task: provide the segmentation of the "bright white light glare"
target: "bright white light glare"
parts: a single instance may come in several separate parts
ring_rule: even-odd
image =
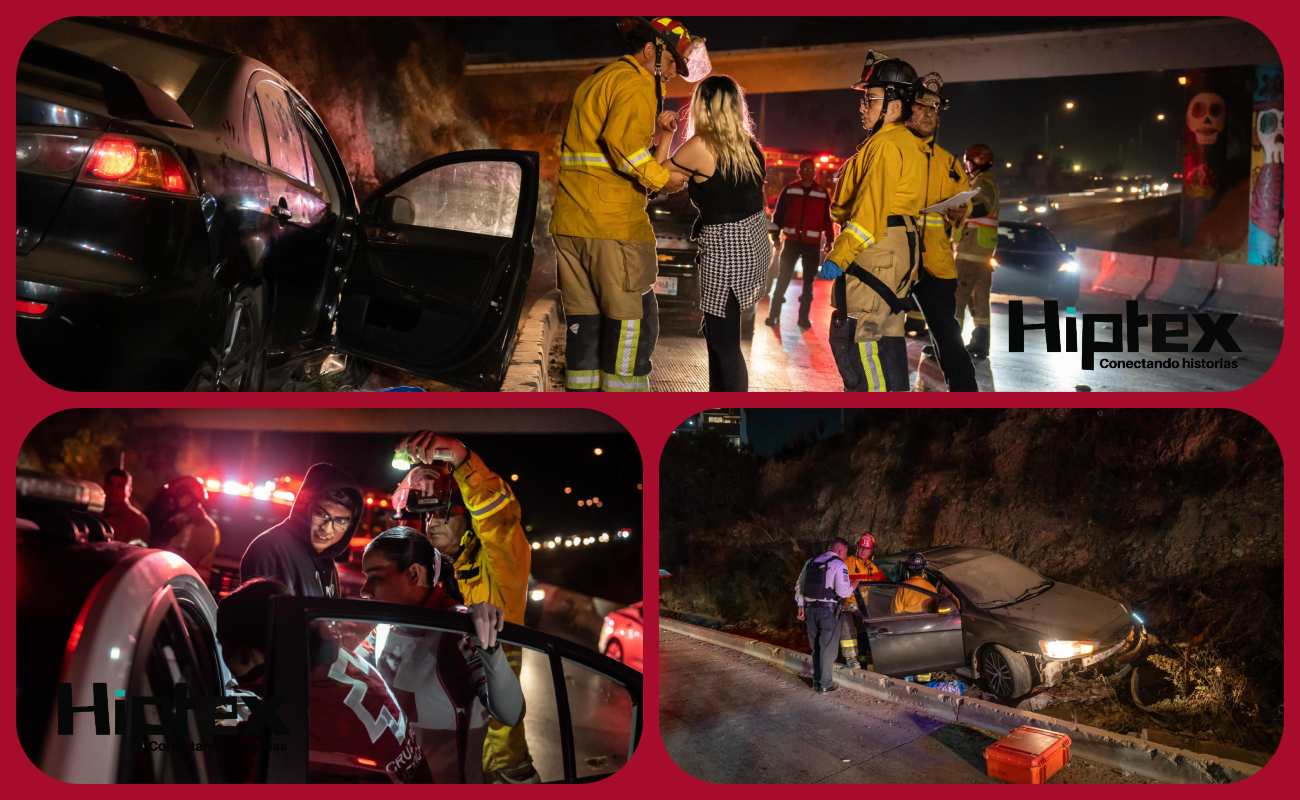
[[[567,547],[571,547],[573,544],[572,540],[565,540],[564,542],[564,546]]]
[[[1135,612],[1133,612],[1132,615],[1135,620],[1140,624],[1144,624],[1144,620]]]
[[[252,495],[255,499],[264,500],[268,500],[272,498],[271,489],[265,486],[253,488]]]
[[[1059,269],[1060,272],[1077,272],[1079,267],[1077,263],[1073,261],[1067,261],[1062,263]]]
[[[542,545],[538,542],[533,542],[531,546],[533,550],[539,549]]]
[[[1051,658],[1070,658],[1076,656],[1090,654],[1093,650],[1093,644],[1086,642],[1053,640],[1051,641],[1040,641],[1040,646],[1045,655]]]
[[[600,537],[599,536],[599,541],[603,543],[610,541],[609,533],[602,533]]]
[[[539,602],[545,599],[545,591],[541,589],[534,589],[530,594],[531,600]]]
[[[552,549],[556,547],[556,542],[552,541],[553,542],[548,542],[546,545],[548,549]]]
[[[598,447],[594,449],[594,454],[598,456],[602,455],[603,453],[603,449]]]
[[[120,659],[121,654],[121,650],[117,647],[110,648],[110,659],[115,660]]]
[[[401,456],[395,456],[392,462],[392,467],[397,470],[406,471],[411,468],[411,463]]]

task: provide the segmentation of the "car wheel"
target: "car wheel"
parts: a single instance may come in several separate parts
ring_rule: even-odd
[[[223,392],[256,391],[261,389],[264,375],[264,354],[262,338],[262,295],[260,289],[246,288],[236,294],[229,307],[221,335],[213,345],[189,387],[190,391],[218,391]]]
[[[993,644],[983,648],[980,659],[980,671],[987,690],[1002,699],[1009,699],[1023,696],[1029,692],[1032,687],[1031,671],[1027,659],[1023,656],[1001,645]]]
[[[607,644],[605,649],[604,654],[618,662],[623,663],[624,659],[622,646],[619,640],[615,639],[611,639]]]

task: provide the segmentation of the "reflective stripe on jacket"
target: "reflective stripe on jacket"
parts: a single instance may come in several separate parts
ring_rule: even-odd
[[[773,214],[773,221],[780,225],[787,241],[797,241],[810,244],[820,243],[825,233],[831,230],[830,197],[824,187],[816,183],[805,190],[800,181],[794,181],[783,188]]]
[[[655,129],[655,78],[629,56],[607,65],[583,81],[577,89],[561,145],[559,178],[549,233],[587,238],[652,242],[656,240],[646,210],[646,190],[659,190],[671,179],[668,170],[656,162],[648,148]]]
[[[903,124],[895,122],[881,126],[842,168],[831,211],[832,216],[843,225],[827,258],[843,268],[852,263],[859,253],[882,239],[890,215],[919,216],[925,187],[925,165],[914,136]]]
[[[1000,212],[1000,194],[996,181],[989,170],[984,171],[974,178],[969,187],[980,191],[970,202],[972,217],[964,223],[972,229],[968,234],[964,231],[957,236],[959,260],[984,261],[997,246],[997,230]],[[964,252],[962,245],[978,247],[980,252]]]

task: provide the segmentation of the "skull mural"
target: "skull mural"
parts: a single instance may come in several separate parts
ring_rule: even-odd
[[[1284,113],[1282,109],[1267,109],[1261,111],[1257,114],[1255,135],[1259,144],[1264,150],[1265,155],[1264,164],[1283,163],[1283,141]]]
[[[1195,95],[1189,103],[1186,114],[1186,125],[1194,134],[1198,144],[1204,146],[1215,145],[1226,123],[1226,105],[1222,96],[1213,92],[1202,92]]]

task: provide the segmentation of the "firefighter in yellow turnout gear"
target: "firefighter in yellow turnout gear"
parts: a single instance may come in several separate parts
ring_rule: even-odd
[[[960,326],[954,319],[958,278],[953,252],[953,229],[966,216],[967,208],[963,206],[944,213],[931,213],[921,216],[922,248],[918,278],[912,289],[912,296],[919,309],[915,314],[920,315],[929,329],[931,343],[923,349],[926,354],[938,360],[949,391],[978,391],[974,366],[969,353],[964,349]],[[927,179],[923,208],[956,196],[968,189],[965,171],[955,156],[937,144],[940,112],[948,107],[942,93],[943,81],[939,73],[930,73],[920,81],[907,125],[917,141],[927,166]]]
[[[863,614],[864,610],[858,608],[856,590],[861,583],[885,580],[884,573],[871,561],[874,554],[874,537],[865,533],[858,541],[854,555],[847,556],[844,560],[848,570],[850,586],[853,591],[845,602],[845,612],[841,616],[841,636],[840,645],[845,664],[851,668],[859,667],[858,634],[853,620]]]
[[[990,295],[994,267],[991,262],[997,248],[1000,194],[992,172],[994,156],[990,148],[982,144],[976,144],[967,149],[963,159],[970,178],[970,188],[980,191],[971,201],[970,217],[957,241],[956,254],[958,281],[955,316],[959,326],[964,325],[965,312],[969,306],[974,326],[967,349],[974,358],[988,358],[991,320]]]
[[[853,87],[862,91],[862,121],[870,137],[841,170],[831,214],[843,226],[820,271],[821,277],[834,280],[830,345],[847,391],[907,391],[908,367],[904,331],[904,314],[912,305],[908,296],[919,253],[918,217],[925,188],[925,164],[914,137],[905,126],[917,78],[915,71],[908,63],[869,51],[861,81]]]
[[[657,304],[653,290],[657,275],[655,238],[646,209],[648,192],[678,192],[685,185],[655,160],[649,148],[654,136],[672,135],[656,122],[664,84],[677,74],[697,80],[705,75],[689,75],[696,56],[703,52],[702,40],[693,39],[680,22],[662,16],[655,19],[625,18],[619,22],[629,45],[629,53],[590,76],[577,89],[561,144],[559,178],[550,229],[557,253],[557,278],[566,317],[566,389],[570,391],[649,391],[650,362],[658,334]]]
[[[423,430],[405,439],[396,450],[412,463],[447,464],[455,489],[447,491],[446,512],[425,513],[425,534],[439,551],[453,560],[456,582],[465,603],[489,602],[501,608],[506,622],[523,625],[532,552],[521,523],[521,508],[507,482],[493,472],[459,440]],[[523,720],[517,726],[505,726],[491,718],[483,750],[483,770],[486,781],[497,783],[537,783],[541,781],[529,755]],[[511,645],[502,645],[512,669],[518,677],[522,664],[522,649]],[[400,507],[395,492],[394,507]]]

